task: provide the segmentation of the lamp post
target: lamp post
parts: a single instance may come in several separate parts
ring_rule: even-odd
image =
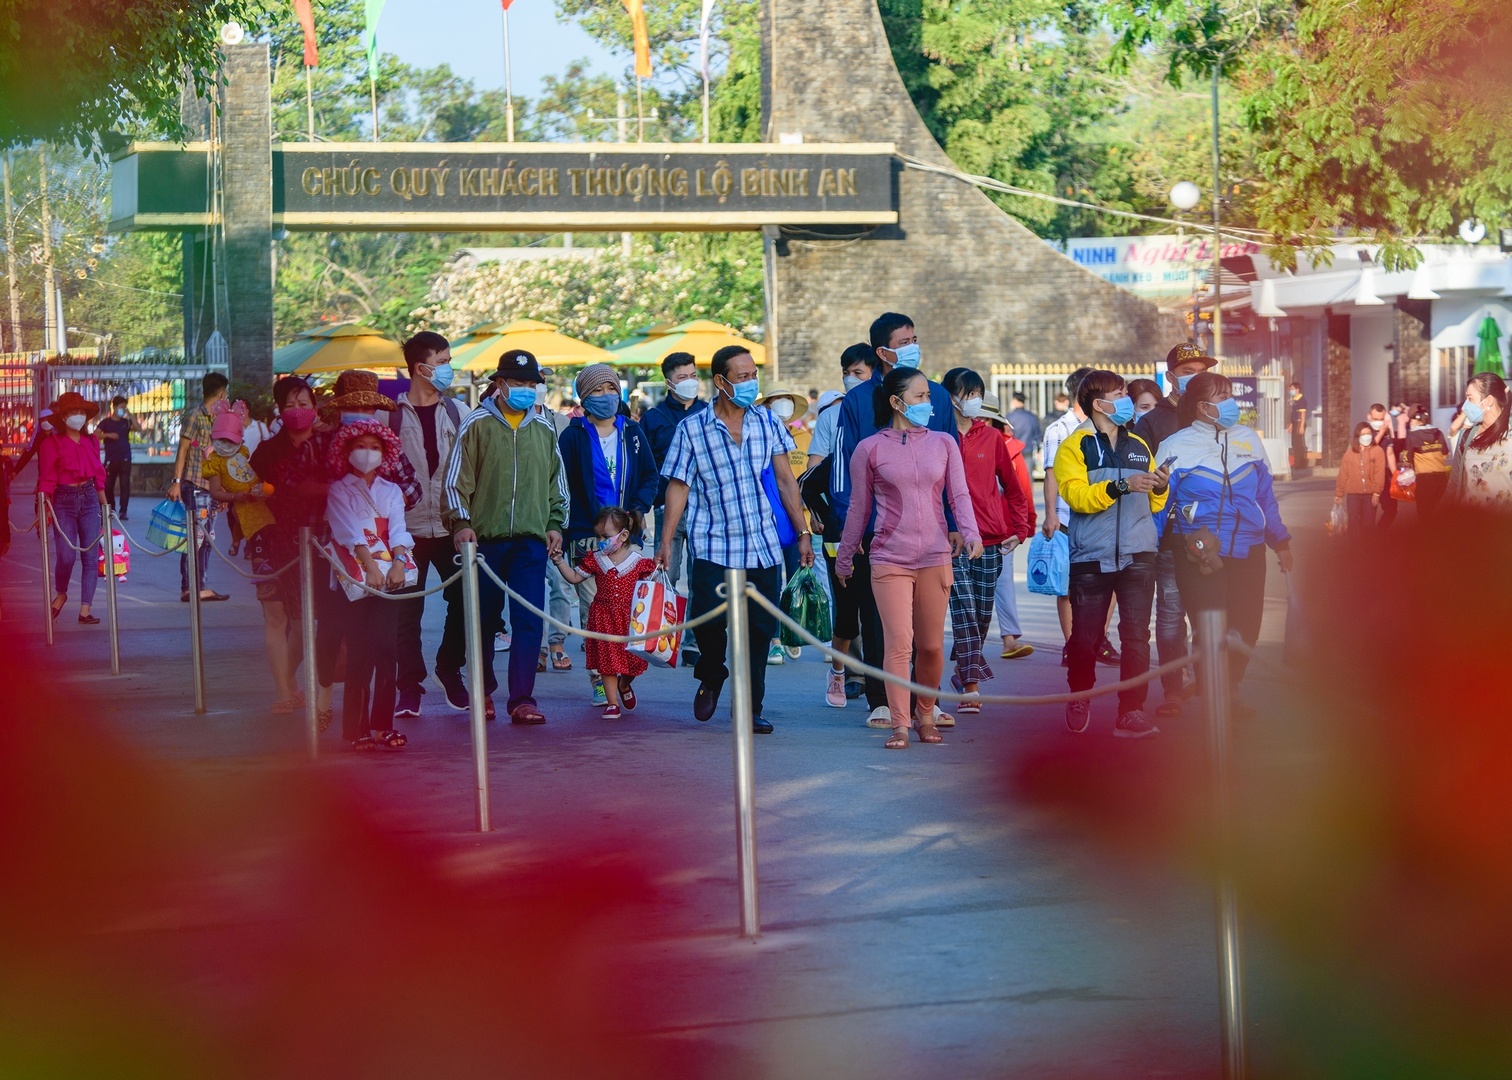
[[[1201,193],[1197,184],[1184,180],[1174,184],[1168,195],[1169,201],[1178,212],[1189,212],[1200,202]],[[1195,260],[1191,260],[1192,304],[1192,341],[1196,344],[1199,324],[1199,310],[1197,286],[1197,272]]]

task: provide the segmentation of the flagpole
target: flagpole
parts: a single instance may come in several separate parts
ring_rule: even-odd
[[[638,133],[637,142],[644,142],[644,116],[642,104],[643,79],[637,75],[637,115]]]
[[[307,122],[310,142],[315,142],[312,91],[312,78],[310,66],[305,65],[305,75],[307,102]]]
[[[376,86],[375,77],[370,68],[370,94],[374,141],[381,141],[381,137],[379,132],[378,115],[378,109],[376,99]]]
[[[702,107],[703,135],[703,142],[708,143],[710,139],[710,105],[709,82],[707,66],[707,61],[705,61],[703,76]]]
[[[506,122],[507,142],[515,142],[515,124],[512,97],[511,65],[508,8],[507,1],[503,8],[504,73],[505,77],[504,86],[506,97]]]

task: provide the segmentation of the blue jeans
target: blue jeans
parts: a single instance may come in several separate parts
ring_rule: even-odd
[[[502,581],[536,607],[544,609],[547,561],[545,540],[533,537],[516,537],[507,539],[480,539],[479,555]],[[512,641],[509,663],[507,712],[522,704],[536,705],[533,693],[543,626],[542,619],[511,601],[510,610]],[[485,659],[484,674],[486,692],[492,694],[498,685],[493,670],[495,634],[502,630],[505,595],[488,575],[480,573],[480,602]]]
[[[1161,664],[1168,663],[1188,653],[1188,638],[1186,614],[1178,587],[1176,568],[1176,551],[1163,549],[1157,555],[1156,640]],[[1177,671],[1165,675],[1161,678],[1166,700],[1177,700],[1183,688],[1183,672]]]
[[[204,590],[211,547],[213,543],[215,515],[212,513],[200,523],[199,535],[200,541],[197,563],[197,587]],[[199,508],[214,505],[208,491],[187,482],[181,482],[181,499],[191,521]],[[187,549],[180,559],[181,593],[190,592],[188,553]]]
[[[101,509],[98,492],[93,484],[72,486],[59,486],[51,497],[55,518],[52,540],[55,546],[53,589],[55,594],[66,595],[73,568],[80,555],[64,539],[79,547],[89,545],[80,568],[81,585],[80,596],[82,605],[91,605],[98,585],[99,540],[101,528]]]

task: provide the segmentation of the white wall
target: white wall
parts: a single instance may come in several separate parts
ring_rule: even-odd
[[[1369,406],[1376,403],[1389,404],[1389,366],[1394,358],[1394,307],[1386,306],[1379,310],[1362,313],[1356,311],[1351,317],[1350,357],[1351,369],[1351,402],[1350,425],[1365,419]]]
[[[1430,323],[1431,345],[1435,348],[1478,345],[1478,331],[1485,316],[1490,315],[1497,320],[1502,331],[1501,346],[1503,358],[1508,356],[1508,333],[1512,328],[1512,300],[1482,295],[1478,296],[1447,296],[1432,303]]]

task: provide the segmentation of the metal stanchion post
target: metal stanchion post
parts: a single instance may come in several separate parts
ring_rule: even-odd
[[[729,568],[725,575],[728,611],[729,666],[732,686],[731,719],[733,737],[737,843],[737,871],[741,908],[741,935],[753,938],[759,936],[760,928],[757,885],[756,840],[754,797],[752,689],[750,675],[751,650],[745,594],[747,578],[745,569]]]
[[[38,491],[35,499],[42,571],[41,576],[43,600],[44,636],[46,645],[50,646],[54,645],[54,619],[52,614],[53,592],[49,526],[45,493]]]
[[[301,527],[299,534],[299,561],[301,608],[302,658],[304,673],[307,749],[312,762],[318,758],[318,728],[317,679],[315,653],[315,624],[314,609],[315,597],[313,535],[310,527]]]
[[[467,677],[470,707],[470,721],[474,759],[477,828],[481,832],[491,831],[487,754],[487,736],[484,705],[483,650],[476,542],[463,542],[461,546],[463,595]]]
[[[1231,709],[1226,616],[1223,610],[1205,610],[1197,613],[1200,671],[1204,686],[1208,718],[1218,861],[1216,899],[1218,967],[1222,1029],[1221,1042],[1224,1080],[1241,1080],[1245,1075],[1245,1061],[1243,969],[1239,917],[1234,874],[1233,812],[1229,762],[1229,744]]]
[[[112,676],[121,674],[118,625],[117,585],[114,567],[113,512],[112,507],[108,504],[103,507],[103,553],[105,561],[107,602],[109,619],[109,636],[111,667]]]
[[[198,510],[192,488],[183,491],[188,523],[187,538],[189,546],[185,556],[188,570],[191,640],[192,670],[194,689],[194,710],[196,714],[206,713],[204,667],[202,648],[200,592],[202,585],[199,563],[200,534],[198,523]]]

